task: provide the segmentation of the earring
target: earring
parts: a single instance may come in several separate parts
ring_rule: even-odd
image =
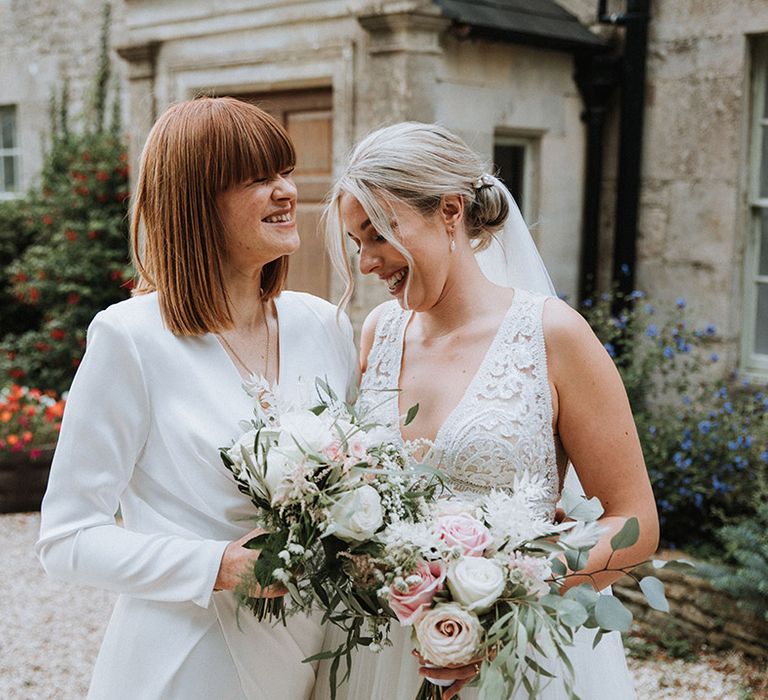
[[[454,252],[456,247],[455,240],[455,228],[452,226],[446,229],[450,239],[449,248],[450,252]]]
[[[449,248],[451,252],[455,251],[456,246],[455,239],[453,238],[451,238]]]

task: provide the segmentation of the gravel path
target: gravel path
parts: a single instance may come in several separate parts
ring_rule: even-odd
[[[0,587],[5,593],[0,599],[0,698],[11,700],[73,700],[85,697],[90,675],[115,596],[96,589],[69,586],[47,580],[32,550],[39,527],[39,513],[0,515],[0,550],[3,554],[0,570]],[[630,667],[634,675],[638,700],[758,700],[759,695],[745,695],[740,689],[740,665],[738,657],[711,656],[692,662],[630,659]]]

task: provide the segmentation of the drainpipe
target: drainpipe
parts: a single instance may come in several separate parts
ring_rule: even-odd
[[[619,157],[615,222],[613,266],[613,280],[619,291],[627,296],[634,288],[637,251],[637,229],[641,172],[641,159],[644,115],[646,63],[650,14],[650,0],[626,0],[626,13],[606,13],[606,0],[600,0],[598,18],[603,23],[618,25],[625,27],[624,55],[621,67],[621,103]]]
[[[611,97],[618,83],[620,55],[602,53],[578,56],[576,60],[576,70],[574,78],[585,106],[580,118],[585,122],[587,132],[586,147],[585,182],[583,205],[578,301],[593,297],[596,291],[599,256],[599,244],[601,201],[603,181],[603,157],[604,127]]]

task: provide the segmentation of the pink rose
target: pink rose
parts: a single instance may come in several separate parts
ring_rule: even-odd
[[[344,457],[344,453],[340,441],[337,439],[323,449],[322,452],[323,457],[330,462],[336,462],[342,460]]]
[[[389,604],[402,625],[412,625],[425,607],[429,606],[437,592],[441,591],[446,574],[444,563],[438,561],[422,561],[412,576],[419,577],[419,581],[411,584],[406,591],[400,591],[394,585],[390,586]]]
[[[475,518],[466,514],[457,514],[453,515],[445,515],[438,518],[437,523],[437,533],[440,539],[444,541],[450,547],[459,546],[465,556],[482,556],[484,551],[488,548],[492,541],[491,533],[485,525]]]

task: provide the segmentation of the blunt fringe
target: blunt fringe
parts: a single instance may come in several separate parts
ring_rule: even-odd
[[[225,330],[233,324],[224,278],[226,235],[216,202],[218,194],[247,180],[267,178],[295,166],[296,155],[293,146],[281,123],[254,105],[229,97],[202,97],[173,105],[162,114],[151,129],[142,153],[131,213],[131,242],[133,262],[138,273],[137,294],[157,291],[164,323],[174,334],[190,336]],[[288,257],[284,256],[264,266],[261,280],[262,300],[267,301],[282,292],[288,272]]]

